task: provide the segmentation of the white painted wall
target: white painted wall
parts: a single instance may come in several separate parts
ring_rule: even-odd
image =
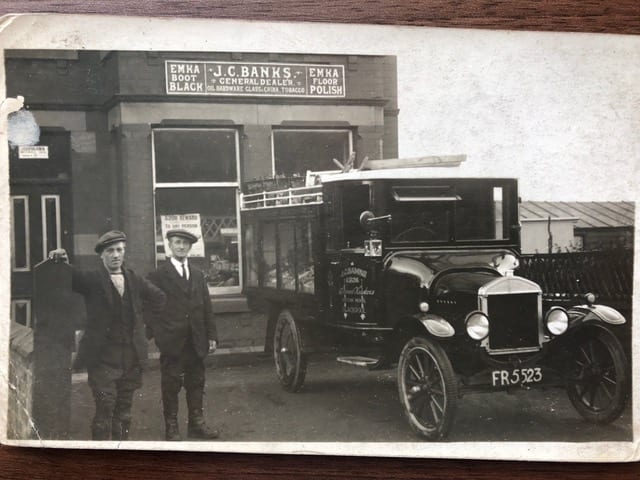
[[[521,220],[522,229],[521,232],[522,254],[539,253],[548,253],[548,224],[547,220]],[[559,246],[563,252],[568,248],[571,249],[574,242],[574,235],[573,228],[576,220],[568,219],[551,220],[551,230],[553,246],[553,252],[556,252]]]

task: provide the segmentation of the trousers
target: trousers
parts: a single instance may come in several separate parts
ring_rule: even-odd
[[[87,368],[89,385],[92,390],[96,408],[92,424],[92,440],[126,439],[120,437],[123,430],[128,432],[131,419],[131,411],[134,392],[142,386],[142,369],[135,350],[132,345],[107,344],[102,351],[99,361]]]
[[[205,371],[204,360],[197,355],[191,340],[189,340],[180,354],[176,356],[172,356],[161,353],[160,359],[161,365],[161,384],[164,418],[171,418],[177,415],[179,406],[178,395],[184,385],[186,393],[187,406],[190,418],[194,411],[202,411],[205,379]]]

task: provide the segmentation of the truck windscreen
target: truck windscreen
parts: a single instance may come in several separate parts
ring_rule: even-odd
[[[412,243],[417,242],[441,242],[473,240],[502,240],[506,238],[504,225],[508,225],[504,204],[504,188],[493,184],[476,182],[469,184],[415,186],[405,185],[392,187],[391,192],[392,197],[390,212],[392,216],[391,229],[391,241]]]

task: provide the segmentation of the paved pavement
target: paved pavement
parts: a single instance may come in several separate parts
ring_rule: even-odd
[[[312,359],[309,365],[305,386],[300,393],[292,394],[282,390],[277,380],[271,359],[255,353],[240,355],[216,355],[209,358],[205,404],[207,421],[221,431],[220,441],[368,441],[413,442],[417,440],[403,417],[399,403],[394,370],[377,372],[338,363],[330,355]],[[574,411],[563,389],[520,391],[514,394],[500,393],[468,395],[459,401],[458,414],[448,441],[627,441],[632,439],[630,407],[614,424],[602,426],[589,425]],[[160,395],[160,374],[156,365],[145,372],[143,388],[138,391],[134,404],[131,440],[163,440],[164,432]],[[93,413],[93,400],[86,382],[79,380],[73,384],[71,433],[73,439],[89,439],[89,426]],[[187,431],[184,391],[181,395],[181,431]]]

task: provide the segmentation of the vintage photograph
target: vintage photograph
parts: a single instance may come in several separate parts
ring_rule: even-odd
[[[235,48],[163,42],[142,48],[90,41],[75,47],[20,45],[3,50],[7,160],[7,269],[7,388],[6,442],[98,447],[246,451],[249,444],[286,445],[282,451],[363,454],[352,443],[378,455],[513,458],[524,454],[465,452],[463,445],[568,445],[577,452],[591,444],[634,446],[633,304],[638,151],[638,40],[620,36],[464,31],[391,27],[356,27],[353,43],[313,43],[320,25],[292,25],[290,36],[309,31],[307,43],[244,40]],[[271,29],[254,21],[246,28]],[[604,459],[592,451],[586,459]]]

